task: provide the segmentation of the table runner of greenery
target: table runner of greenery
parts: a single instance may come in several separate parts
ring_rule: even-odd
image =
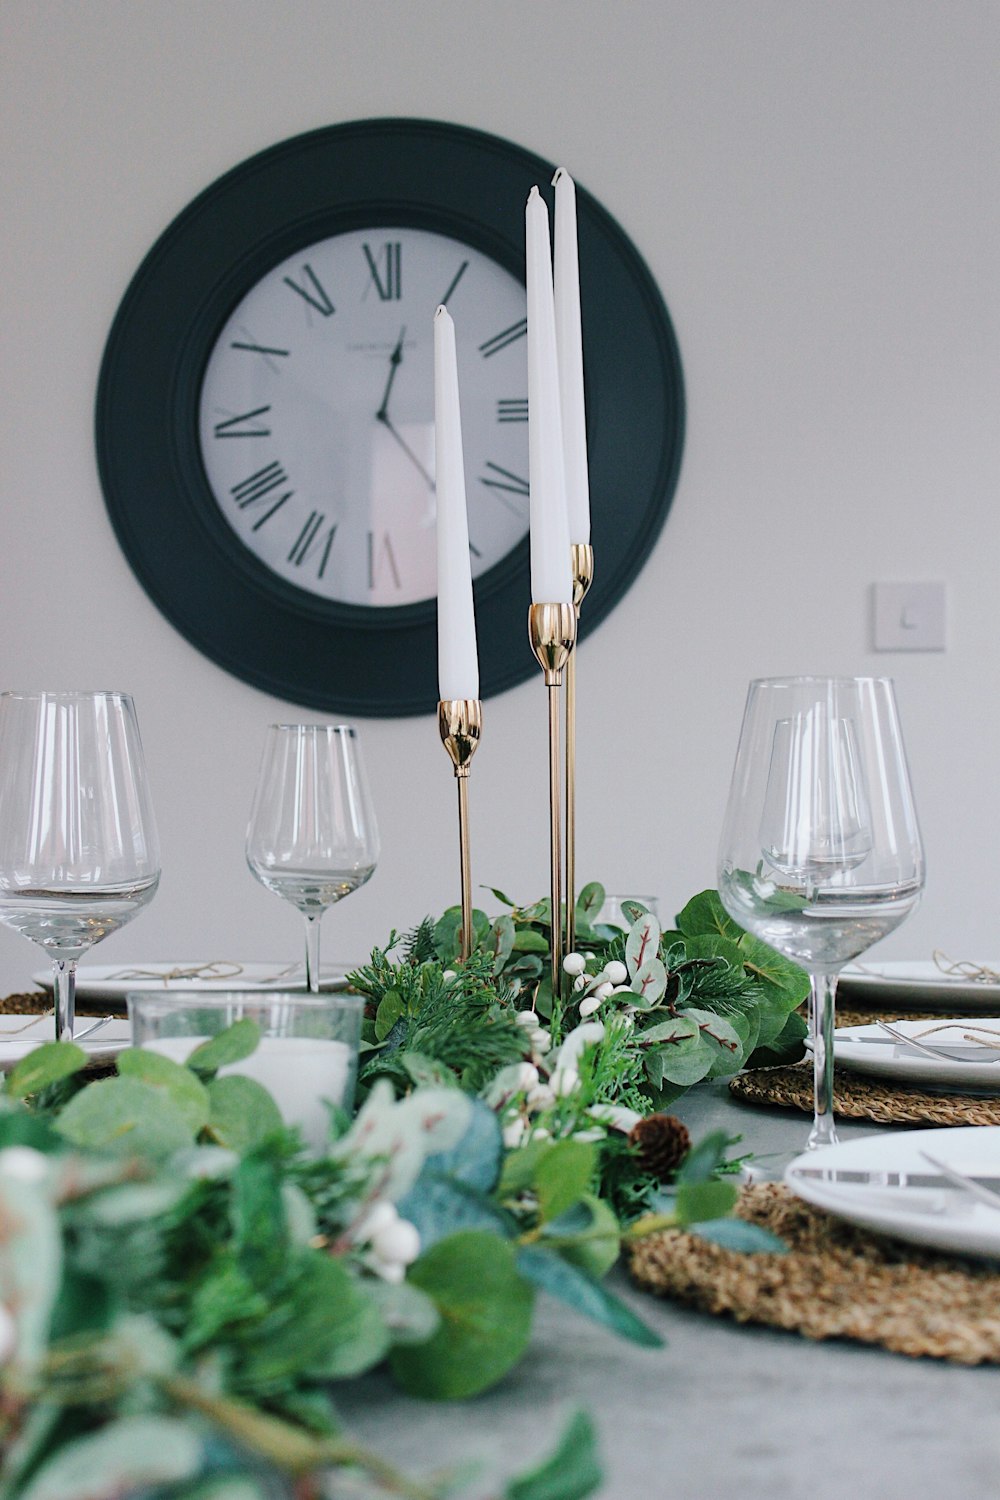
[[[604,893],[595,883],[580,894],[576,954],[567,958],[567,997],[554,997],[548,979],[549,903],[520,908],[495,891],[505,910],[493,920],[477,911],[475,951],[461,964],[457,909],[378,950],[352,980],[368,1002],[358,1108],[353,1120],[332,1113],[328,1151],[310,1156],[260,1085],[228,1070],[254,1049],[260,1032],[248,1018],[196,1049],[184,1064],[134,1048],[118,1055],[116,1076],[87,1081],[84,1050],[66,1042],[41,1045],[6,1075],[0,1107],[0,1490],[10,1500],[100,1500],[139,1494],[159,1500],[260,1500],[269,1495],[321,1496],[331,1469],[357,1493],[430,1499],[456,1493],[457,1476],[412,1479],[353,1442],[336,1417],[336,1385],[385,1362],[405,1392],[455,1400],[489,1389],[527,1353],[537,1290],[650,1348],[661,1341],[603,1282],[624,1241],[679,1225],[744,1251],[781,1249],[775,1239],[734,1217],[733,1141],[718,1133],[693,1144],[666,1107],[694,1082],[800,1053],[805,975],[733,925],[712,891],[694,898],[666,934],[645,907],[631,906],[629,932],[596,922]],[[578,1413],[541,1468],[496,1486],[508,1500],[575,1500],[593,1492],[601,1478],[590,1419]]]

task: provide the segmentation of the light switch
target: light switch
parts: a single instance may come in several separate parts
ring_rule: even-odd
[[[879,651],[944,651],[946,646],[945,635],[946,598],[944,582],[878,583],[873,585],[873,602],[874,650]]]

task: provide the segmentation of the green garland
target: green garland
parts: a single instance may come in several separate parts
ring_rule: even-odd
[[[719,1133],[691,1147],[685,1129],[662,1108],[692,1083],[797,1045],[801,974],[730,924],[712,892],[695,898],[665,935],[641,907],[628,934],[593,921],[604,894],[592,885],[581,894],[577,928],[581,955],[568,959],[568,997],[560,1002],[547,982],[548,904],[509,908],[492,921],[477,912],[475,952],[460,964],[455,911],[374,953],[352,980],[368,1001],[360,1109],[353,1121],[332,1119],[328,1152],[309,1156],[259,1084],[219,1071],[247,1056],[260,1039],[253,1021],[242,1020],[179,1063],[135,1048],[119,1055],[116,1076],[87,1082],[83,1050],[60,1042],[36,1048],[6,1076],[0,1107],[0,1492],[10,1500],[78,1500],[85,1479],[87,1497],[139,1494],[161,1500],[262,1500],[274,1472],[297,1476],[296,1496],[318,1495],[323,1470],[350,1469],[372,1493],[432,1500],[453,1488],[400,1475],[339,1428],[335,1385],[385,1362],[404,1391],[452,1400],[490,1388],[526,1353],[538,1289],[644,1346],[661,1341],[603,1282],[625,1242],[680,1225],[744,1250],[780,1250],[774,1239],[732,1217],[731,1141]],[[592,1428],[578,1413],[549,1461],[501,1490],[511,1500],[581,1500],[601,1482]]]

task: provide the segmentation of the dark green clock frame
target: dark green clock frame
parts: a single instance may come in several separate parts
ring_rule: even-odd
[[[524,282],[523,209],[532,184],[547,192],[556,165],[493,135],[432,120],[393,118],[334,125],[286,140],[243,162],[207,188],[169,226],[144,259],[122,300],[104,351],[96,401],[96,448],[103,493],[118,540],[150,599],[191,643],[228,672],[282,699],[328,712],[391,717],[432,712],[437,704],[435,600],[394,608],[372,608],[322,600],[276,576],[244,547],[217,510],[201,461],[198,433],[199,396],[207,358],[229,314],[249,288],[284,258],[326,236],[364,227],[411,226],[447,234],[483,251]],[[581,637],[597,626],[625,593],[645,561],[667,516],[679,472],[684,432],[684,390],[677,344],[664,302],[642,258],[611,216],[578,184],[579,247],[595,580],[582,613]],[[530,558],[526,540],[474,583],[482,697],[500,693],[538,671],[526,637]]]

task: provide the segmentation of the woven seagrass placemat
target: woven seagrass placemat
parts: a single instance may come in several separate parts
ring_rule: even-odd
[[[902,1088],[835,1068],[834,1081],[834,1112],[841,1117],[870,1120],[876,1123],[939,1126],[1000,1125],[1000,1096],[982,1097]],[[729,1089],[733,1096],[749,1104],[790,1108],[810,1115],[813,1109],[812,1070],[810,1062],[745,1072],[730,1080]]]
[[[777,1233],[789,1249],[786,1254],[741,1254],[677,1230],[649,1236],[630,1251],[629,1270],[641,1289],[714,1314],[795,1331],[811,1339],[847,1338],[911,1356],[929,1356],[967,1365],[1000,1362],[1000,1270],[991,1266],[899,1243],[854,1227],[808,1205],[777,1184],[757,1184],[743,1188],[736,1213]]]
[[[53,1009],[52,997],[49,992],[38,989],[32,991],[12,994],[5,997],[0,997],[0,1014],[41,1014]],[[105,1012],[90,1001],[79,999],[75,1011],[80,1015],[103,1015]]]

